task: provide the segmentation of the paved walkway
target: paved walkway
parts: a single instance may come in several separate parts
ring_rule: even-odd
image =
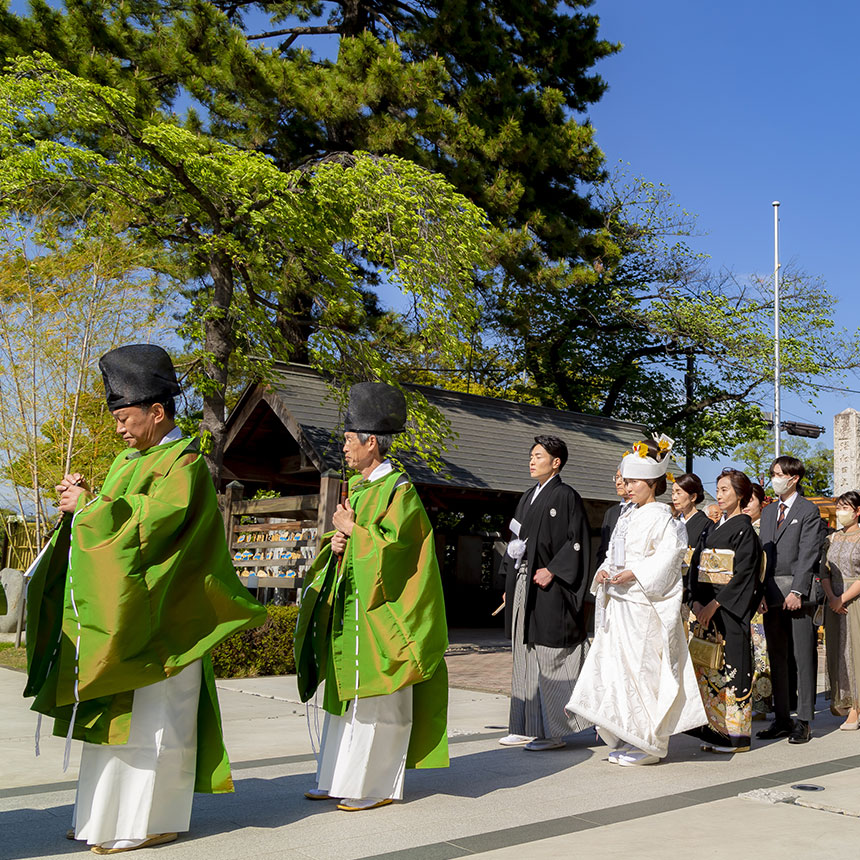
[[[510,692],[512,661],[510,642],[501,630],[452,629],[449,633],[450,646],[446,655],[446,661],[449,673],[449,682],[451,687],[503,695],[508,696]]]
[[[833,860],[855,860],[860,844],[860,732],[842,733],[821,700],[812,743],[794,747],[783,741],[757,744],[751,752],[731,758],[702,753],[692,738],[673,738],[668,759],[658,766],[636,769],[608,765],[605,746],[595,744],[593,731],[573,736],[566,749],[538,754],[497,744],[507,720],[508,698],[495,693],[461,689],[451,690],[450,724],[452,760],[450,769],[407,773],[405,802],[364,813],[339,813],[330,802],[308,802],[301,793],[313,784],[315,764],[308,738],[308,722],[291,677],[219,682],[226,738],[234,766],[236,794],[196,797],[191,833],[176,843],[134,855],[169,860],[232,860],[249,857],[288,860],[445,860],[472,855],[527,860],[578,855],[600,858],[664,858],[669,850],[678,856],[715,857],[741,852],[759,860],[787,860],[815,854]],[[86,849],[62,838],[71,816],[78,749],[73,750],[70,771],[61,773],[63,740],[43,736],[41,758],[33,758],[34,716],[20,696],[23,674],[0,668],[0,860],[66,857]],[[504,652],[489,642],[456,642],[450,662],[479,683],[499,686]],[[774,803],[738,797],[755,789],[785,789],[794,802]],[[826,790],[806,793],[789,787],[800,782],[818,784]]]

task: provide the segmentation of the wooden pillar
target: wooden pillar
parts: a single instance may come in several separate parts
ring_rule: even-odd
[[[235,504],[243,499],[244,485],[237,481],[232,481],[225,487],[223,513],[225,530],[228,548],[232,554],[233,535],[232,531],[233,509]]]
[[[317,531],[317,549],[318,551],[322,535],[333,529],[332,518],[341,497],[341,474],[334,470],[328,470],[321,475],[320,490],[320,501],[318,510]]]

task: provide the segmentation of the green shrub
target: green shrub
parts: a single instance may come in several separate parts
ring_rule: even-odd
[[[215,648],[211,654],[216,678],[232,678],[290,674],[295,673],[294,644],[294,635],[298,614],[298,606],[267,606],[267,620],[261,627],[240,632],[230,637]]]

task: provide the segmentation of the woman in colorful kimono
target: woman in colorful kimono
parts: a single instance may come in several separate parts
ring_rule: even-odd
[[[770,667],[765,638],[763,613],[766,609],[766,604],[763,599],[753,616],[751,628],[753,655],[753,684],[752,701],[753,719],[765,719],[772,709],[772,684],[770,676]],[[762,512],[769,502],[761,484],[753,482],[751,499],[743,509],[743,513],[749,516],[756,534],[759,534]]]
[[[857,730],[860,725],[860,599],[860,535],[860,492],[849,491],[836,498],[836,518],[842,529],[828,538],[825,557],[820,576],[822,586],[827,598],[827,609],[825,615],[825,633],[827,645],[827,665],[831,694],[831,710],[847,718],[839,727],[844,731]]]
[[[724,639],[724,664],[716,670],[696,665],[696,674],[708,718],[708,725],[695,733],[703,742],[702,748],[707,751],[730,753],[750,750],[753,668],[751,634],[751,621],[758,604],[762,551],[761,544],[750,519],[742,510],[748,504],[753,491],[749,478],[738,470],[724,469],[717,481],[717,502],[723,514],[722,522],[710,532],[691,562],[690,580],[693,611],[700,624],[706,627],[712,624]]]
[[[682,578],[680,569],[687,546],[686,528],[674,519],[668,505],[655,501],[666,489],[666,469],[671,440],[664,436],[655,442],[640,442],[622,461],[621,471],[633,506],[621,516],[612,534],[606,558],[602,560],[592,586],[600,612],[594,642],[566,709],[596,724],[600,737],[612,748],[608,761],[626,766],[655,764],[667,755],[670,736],[707,723],[681,621]]]

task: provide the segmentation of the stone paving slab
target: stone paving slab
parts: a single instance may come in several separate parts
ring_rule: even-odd
[[[733,798],[702,806],[659,813],[646,817],[531,842],[524,853],[522,844],[480,853],[487,860],[569,860],[573,855],[611,860],[618,858],[641,860],[665,860],[668,854],[678,857],[715,858],[733,854],[764,860],[790,860],[801,857],[825,857],[829,860],[856,860],[860,843],[860,820],[783,804],[771,805],[755,804]],[[849,775],[857,782],[860,773],[855,771]],[[460,847],[454,839],[453,848]]]
[[[823,776],[809,780],[812,784],[823,787],[824,791],[804,791],[793,787],[801,783],[786,784],[780,788],[795,796],[794,805],[821,810],[856,818],[860,818],[860,778],[857,771],[849,771]],[[860,843],[857,847],[860,854]]]

